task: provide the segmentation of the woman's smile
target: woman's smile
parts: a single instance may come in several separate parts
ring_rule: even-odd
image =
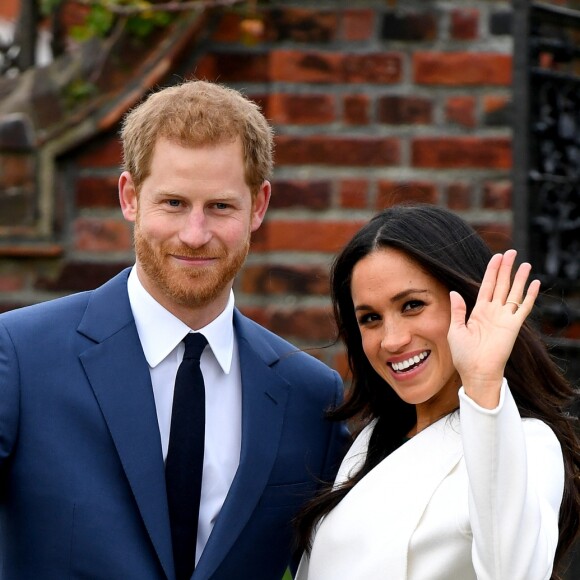
[[[354,266],[351,283],[351,292],[364,352],[373,368],[386,382],[385,388],[392,388],[403,401],[416,406],[418,420],[429,417],[438,418],[457,408],[458,399],[459,377],[453,363],[447,337],[450,321],[450,302],[448,289],[400,251],[392,248],[381,248],[364,257]]]

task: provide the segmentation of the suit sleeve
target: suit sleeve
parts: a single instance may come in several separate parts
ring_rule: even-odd
[[[460,414],[464,453],[469,481],[469,514],[473,536],[472,556],[477,578],[481,580],[546,580],[550,578],[558,539],[558,516],[564,488],[564,469],[562,451],[556,436],[548,426],[539,420],[521,418],[505,378],[498,407],[492,410],[483,409],[476,404],[460,388]]]
[[[19,375],[16,352],[13,343],[5,326],[0,322],[0,465],[3,465],[5,461],[11,454],[17,434],[19,415]]]

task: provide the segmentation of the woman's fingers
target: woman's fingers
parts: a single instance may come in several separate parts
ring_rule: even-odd
[[[518,268],[512,282],[512,272],[517,254],[515,250],[511,249],[502,254],[496,254],[491,258],[483,278],[478,295],[478,302],[494,302],[501,306],[506,305],[511,307],[514,313],[522,308],[525,301],[525,308],[520,313],[527,316],[531,310],[539,292],[539,282],[537,281],[526,290],[526,286],[532,266],[528,263],[522,263]]]
[[[483,277],[479,291],[477,301],[491,302],[493,298],[498,276],[498,272],[503,258],[502,254],[494,254],[489,262]]]
[[[539,294],[541,284],[539,280],[535,279],[536,280],[532,280],[528,286],[524,299],[521,301],[521,305],[518,309],[518,313],[525,318],[530,314],[533,308],[535,302]],[[526,280],[529,273],[529,269],[526,275]]]
[[[501,260],[498,271],[493,296],[493,300],[497,300],[503,305],[507,299],[510,292],[511,282],[511,276],[513,267],[517,253],[514,249],[506,251],[501,257]]]

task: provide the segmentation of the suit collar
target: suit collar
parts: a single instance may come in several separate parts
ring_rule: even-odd
[[[131,269],[127,268],[102,286],[91,292],[87,308],[77,330],[86,337],[98,343],[102,342],[113,335],[121,329],[129,325],[135,325],[127,293],[127,280]]]

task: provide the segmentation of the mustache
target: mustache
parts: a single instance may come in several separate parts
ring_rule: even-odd
[[[186,246],[185,247],[171,248],[164,248],[164,252],[171,255],[189,259],[213,259],[222,258],[226,256],[226,252],[214,250],[210,252],[206,251],[194,251]]]

